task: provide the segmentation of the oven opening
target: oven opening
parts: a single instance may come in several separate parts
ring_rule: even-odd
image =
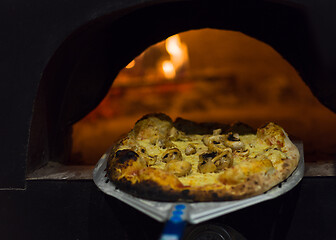
[[[278,122],[292,137],[304,141],[306,161],[314,161],[315,153],[323,154],[325,158],[331,157],[336,141],[328,138],[327,134],[336,134],[336,129],[333,125],[336,119],[333,113],[321,105],[313,95],[292,66],[278,53],[268,45],[240,32],[210,29],[204,29],[184,32],[172,36],[150,47],[134,59],[119,73],[105,98],[98,107],[81,120],[73,125],[71,156],[69,160],[69,164],[95,164],[105,151],[124,134],[128,132],[139,118],[145,114],[155,112],[164,112],[173,118],[180,117],[200,122],[214,122],[231,123],[237,121],[242,121],[254,127],[260,126],[268,121]]]
[[[125,33],[123,27],[131,22],[135,25],[138,15],[135,14],[133,21],[122,21],[115,25],[103,19],[70,37],[54,55],[44,72],[37,95],[32,123],[27,165],[28,179],[91,179],[94,166],[102,155],[111,145],[132,128],[135,122],[145,114],[153,112],[163,112],[173,118],[180,117],[200,122],[216,122],[229,123],[240,121],[257,128],[268,121],[274,121],[284,128],[294,139],[303,140],[306,162],[332,163],[336,153],[336,139],[331,136],[336,136],[336,115],[317,100],[294,67],[277,51],[265,42],[249,35],[236,30],[222,30],[225,28],[190,26],[184,22],[183,27],[166,27],[172,25],[170,21],[180,21],[168,17],[167,21],[160,19],[167,31],[160,30],[160,34],[155,34],[150,27],[142,34],[136,25]],[[142,41],[138,36],[142,35],[153,34]],[[156,24],[148,19],[141,17],[151,24]],[[124,38],[118,39],[122,34],[127,34]],[[183,8],[179,8],[184,17]],[[303,57],[296,56],[304,61]]]

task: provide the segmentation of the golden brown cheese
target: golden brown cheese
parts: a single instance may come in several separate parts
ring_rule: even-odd
[[[241,170],[237,170],[238,168],[227,169],[217,173],[200,173],[198,170],[199,155],[203,154],[209,150],[208,146],[206,146],[203,139],[204,135],[189,135],[189,140],[182,140],[171,141],[181,151],[183,160],[187,161],[192,165],[190,173],[186,176],[180,177],[179,178],[183,185],[188,186],[201,186],[218,183],[218,177],[221,176],[222,182],[226,182],[226,184],[235,184],[247,176],[251,175],[254,173],[261,171],[264,166],[262,163],[267,163],[269,168],[272,169],[274,163],[275,167],[281,162],[281,160],[286,158],[286,154],[275,148],[271,148],[267,139],[266,141],[254,134],[240,135],[240,142],[243,142],[245,147],[248,151],[248,155],[238,154],[234,157],[233,166],[239,166]],[[150,137],[146,139],[136,140],[136,145],[137,145],[146,150],[146,154],[156,159],[154,164],[151,167],[163,170],[166,168],[167,163],[161,160],[166,149],[162,149],[154,144]],[[187,155],[185,151],[191,143],[197,151],[193,154]],[[256,162],[252,164],[244,163],[249,159],[254,159],[252,158],[263,159],[258,166]],[[120,149],[134,148],[135,143],[131,140],[129,145],[121,145]],[[231,178],[230,181],[222,180],[225,178]]]
[[[108,173],[112,181],[118,181],[120,187],[128,188],[147,194],[152,194],[153,190],[160,192],[154,199],[166,200],[165,196],[174,199],[192,199],[199,201],[218,199],[238,199],[265,191],[286,178],[295,168],[298,162],[299,154],[295,146],[291,143],[283,129],[272,122],[255,132],[244,125],[240,124],[225,129],[215,129],[212,134],[188,134],[175,126],[169,117],[155,113],[139,120],[133,129],[114,149],[108,164]],[[192,131],[198,129],[199,125],[188,124],[190,125],[181,126]]]

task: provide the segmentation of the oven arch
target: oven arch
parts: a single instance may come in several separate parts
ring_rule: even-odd
[[[28,151],[28,172],[49,160],[57,160],[62,162],[69,155],[71,140],[71,124],[79,120],[96,107],[106,94],[118,72],[129,62],[149,46],[179,32],[193,29],[210,28],[240,31],[270,45],[295,67],[301,75],[303,80],[314,90],[315,84],[314,80],[318,70],[318,59],[313,42],[309,34],[308,23],[304,13],[298,6],[276,2],[242,1],[169,1],[160,3],[154,2],[125,10],[120,12],[98,17],[75,31],[62,43],[51,58],[44,71],[37,94],[34,109],[34,114],[31,125],[31,132],[40,132],[30,136]]]

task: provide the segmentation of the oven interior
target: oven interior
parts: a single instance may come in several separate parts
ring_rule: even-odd
[[[199,122],[211,122],[232,123],[238,121],[244,122],[256,128],[270,121],[276,122],[289,132],[293,139],[299,139],[303,141],[306,149],[305,154],[306,161],[312,161],[316,158],[327,158],[332,156],[336,142],[323,136],[329,134],[336,134],[336,129],[333,125],[336,120],[335,115],[318,101],[296,71],[284,58],[268,45],[237,31],[233,31],[209,29],[199,29],[180,33],[172,36],[163,41],[148,48],[123,69],[119,73],[108,93],[99,105],[85,117],[72,126],[72,148],[69,160],[69,164],[94,164],[113,143],[130,130],[135,122],[147,113],[164,112],[174,119],[180,117]],[[315,125],[321,126],[316,130]],[[319,152],[320,156],[314,154]]]
[[[150,6],[118,15],[107,15],[90,22],[73,32],[60,46],[51,58],[43,73],[35,101],[28,152],[27,172],[30,178],[47,177],[51,171],[77,170],[77,176],[86,168],[89,172],[103,153],[123,134],[129,131],[138,118],[150,112],[165,112],[173,118],[181,117],[200,122],[207,121],[229,123],[240,121],[257,128],[268,121],[278,122],[295,139],[303,140],[305,148],[305,159],[310,162],[325,161],[330,163],[335,155],[335,139],[325,136],[336,133],[334,113],[326,107],[314,80],[317,71],[311,65],[319,66],[318,58],[304,12],[291,6],[266,3],[259,5],[248,4],[242,5],[228,4],[225,9],[217,2],[211,5],[199,3],[180,2]],[[88,177],[85,170],[82,178]],[[273,16],[268,15],[271,7]]]

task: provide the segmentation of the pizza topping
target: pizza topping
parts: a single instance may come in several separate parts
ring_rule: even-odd
[[[219,135],[207,135],[205,136],[204,136],[202,140],[205,145],[208,146],[212,144],[218,144],[222,142],[223,142],[223,136]]]
[[[166,171],[174,174],[175,176],[180,177],[188,175],[190,173],[192,166],[189,162],[185,161],[182,161],[172,160],[166,164],[165,169]]]
[[[151,166],[155,164],[157,161],[157,155],[153,156],[149,156],[149,155],[145,157],[144,156],[146,163],[147,166]]]
[[[246,149],[242,150],[238,150],[234,152],[236,153],[240,156],[248,156],[249,152],[249,149]]]
[[[227,149],[220,153],[214,152],[201,154],[199,157],[198,170],[199,172],[204,173],[218,172],[232,166],[233,161],[232,160],[232,151],[231,149]]]
[[[130,145],[130,150],[131,150],[138,154],[147,154],[146,148],[140,145],[135,142],[136,143],[131,144],[127,144]]]
[[[204,145],[208,147],[208,152],[215,152],[220,153],[224,151],[227,147],[223,144],[224,140],[224,136],[222,135],[218,135],[216,133],[217,130],[213,131],[215,132],[213,133],[217,135],[214,135],[207,135],[203,137],[202,141],[204,144]]]
[[[176,147],[169,139],[164,138],[161,138],[157,139],[152,139],[151,143],[155,146],[158,146],[159,148],[166,149]]]
[[[224,145],[233,149],[234,150],[240,150],[244,148],[245,146],[245,144],[240,140],[238,132],[234,134],[230,132],[227,137],[224,141]]]
[[[201,201],[236,199],[244,198],[267,190],[286,177],[292,172],[297,164],[299,154],[295,146],[291,143],[283,129],[273,122],[255,131],[243,124],[239,123],[231,126],[232,127],[210,124],[199,124],[189,121],[177,121],[173,122],[163,114],[151,114],[138,121],[132,131],[114,147],[108,160],[107,172],[112,182],[122,189],[124,180],[135,187],[130,186],[130,190],[139,191],[141,197],[141,188],[148,189],[152,187],[166,195],[158,194],[152,197],[164,201],[168,200],[163,196],[178,196],[174,201],[190,200]],[[212,193],[216,193],[216,199],[213,198]]]
[[[204,153],[199,156],[199,158],[200,162],[209,161],[216,157],[217,155],[217,153],[216,152],[213,152],[209,153]]]
[[[198,171],[201,173],[211,173],[216,171],[217,169],[216,165],[211,161],[207,161],[201,160],[199,163],[198,167]]]
[[[207,146],[210,144],[211,139],[209,139],[213,136],[209,135],[204,136],[202,139],[202,141],[206,147]]]
[[[211,143],[213,144],[209,144],[208,149],[209,152],[215,152],[220,153],[226,150],[227,149],[228,149],[224,144],[220,143],[216,144],[217,143]]]
[[[198,171],[201,173],[211,173],[216,171],[218,169],[213,161],[210,161],[215,158],[217,155],[217,153],[216,152],[212,152],[210,153],[206,153],[199,155]]]
[[[223,152],[211,160],[216,166],[217,169],[215,170],[220,171],[232,166],[233,161],[232,160],[232,153],[231,149],[227,149],[227,150]]]
[[[162,161],[167,163],[168,162],[172,161],[173,160],[181,161],[182,159],[182,155],[179,149],[177,148],[171,148],[173,149],[169,149],[163,154]]]
[[[195,154],[197,152],[196,147],[192,144],[188,144],[185,150],[185,153],[187,156]]]
[[[227,140],[230,141],[240,141],[239,136],[239,134],[237,133],[233,133],[232,132],[228,133],[228,135]]]

